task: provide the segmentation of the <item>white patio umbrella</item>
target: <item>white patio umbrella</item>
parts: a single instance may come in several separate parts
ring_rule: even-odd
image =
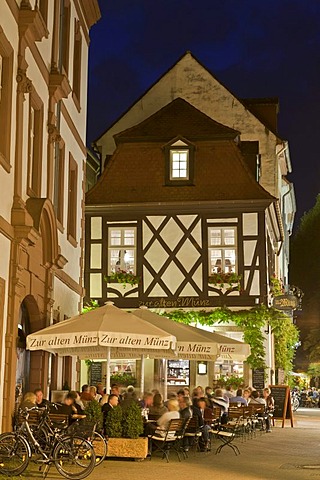
[[[209,332],[205,330],[176,322],[164,316],[161,316],[149,310],[144,306],[132,312],[136,316],[146,321],[159,328],[162,328],[176,337],[177,341],[177,354],[179,358],[190,360],[208,360],[214,361],[219,357],[237,360],[245,360],[250,354],[250,346],[242,342],[220,334]]]
[[[112,302],[108,302],[103,306],[85,313],[60,322],[27,336],[27,350],[43,350],[63,356],[77,356],[88,359],[101,357],[107,359],[107,368],[106,387],[108,392],[110,388],[110,357],[112,349],[120,349],[125,352],[127,348],[136,351],[138,355],[159,350],[170,351],[170,355],[175,356],[176,337],[162,329],[143,320],[114,306]]]
[[[250,349],[249,345],[231,338],[216,333],[212,333],[202,329],[176,322],[164,316],[161,316],[151,311],[147,307],[143,306],[133,312],[133,314],[157,327],[162,328],[176,337],[177,341],[177,354],[179,359],[207,361],[214,361],[219,357],[237,360],[245,360],[250,354]],[[169,352],[163,351],[161,358],[171,358]],[[167,386],[165,381],[164,390],[164,395],[166,395]],[[161,357],[155,356],[152,358],[159,358]]]

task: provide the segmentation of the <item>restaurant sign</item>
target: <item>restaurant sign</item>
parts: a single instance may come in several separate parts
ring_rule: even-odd
[[[297,308],[299,303],[297,297],[293,295],[282,295],[274,297],[273,302],[273,307],[279,310],[288,310],[292,309],[293,310]]]

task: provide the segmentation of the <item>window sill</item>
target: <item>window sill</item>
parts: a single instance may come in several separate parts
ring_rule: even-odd
[[[10,164],[7,160],[5,156],[0,152],[0,164],[4,169],[7,173],[10,173],[11,169],[11,165]]]
[[[81,109],[80,102],[75,92],[73,90],[72,95],[72,97],[75,105],[78,112],[80,113]]]
[[[195,184],[191,181],[182,180],[180,181],[171,181],[167,180],[164,186],[168,187],[172,186],[174,187],[191,186],[195,186]]]
[[[72,246],[76,248],[78,246],[78,242],[75,239],[71,234],[68,234],[67,237],[67,239]]]

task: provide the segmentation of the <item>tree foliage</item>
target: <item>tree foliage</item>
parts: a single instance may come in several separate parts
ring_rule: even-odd
[[[265,368],[265,363],[264,330],[270,327],[274,335],[275,347],[275,364],[276,368],[282,368],[287,372],[292,369],[292,364],[295,352],[295,347],[299,338],[299,334],[298,330],[292,323],[291,319],[283,313],[276,309],[261,305],[248,310],[242,310],[236,311],[225,308],[219,308],[212,311],[190,311],[176,310],[170,313],[165,313],[165,315],[174,320],[185,324],[196,323],[211,326],[215,324],[229,323],[232,322],[242,329],[245,343],[249,344],[251,348],[251,353],[247,360],[248,364],[253,368]]]

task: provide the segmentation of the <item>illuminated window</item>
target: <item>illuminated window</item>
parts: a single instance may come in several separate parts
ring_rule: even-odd
[[[122,271],[127,273],[136,274],[136,228],[132,227],[108,227],[108,275]]]
[[[193,183],[194,148],[194,146],[180,139],[169,144],[165,147],[166,167],[166,184],[174,186],[192,185]]]
[[[179,179],[188,180],[189,178],[189,150],[170,150],[170,179],[175,180]]]
[[[209,227],[208,232],[209,260],[209,274],[220,273],[232,273],[237,271],[237,229],[234,227]]]

